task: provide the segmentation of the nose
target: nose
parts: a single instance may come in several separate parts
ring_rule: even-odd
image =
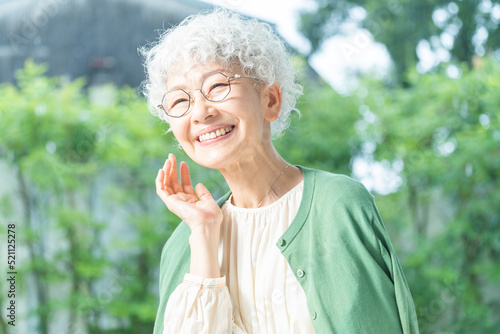
[[[216,110],[213,106],[211,102],[206,99],[199,89],[195,91],[197,91],[196,95],[192,91],[191,102],[191,118],[192,122],[197,123],[202,123],[207,121],[211,117],[213,117]]]

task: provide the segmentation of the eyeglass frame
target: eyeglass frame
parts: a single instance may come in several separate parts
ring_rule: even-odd
[[[231,80],[235,79],[246,78],[255,79],[254,77],[241,75],[239,74],[235,74],[229,77],[221,72],[216,72],[209,75],[203,79],[200,89],[196,89],[191,91],[192,92],[199,90],[205,99],[210,102],[221,102],[225,101],[231,92]],[[195,103],[192,95],[183,89],[179,88],[168,91],[163,95],[161,104],[156,106],[163,111],[167,117],[179,118],[185,116],[191,109],[191,102]],[[217,75],[215,74],[220,74],[227,78],[228,82],[228,93],[220,100],[213,100],[209,99],[201,89],[203,86],[206,80],[212,76]],[[178,116],[170,115],[167,112],[164,108],[163,103],[165,96],[174,91],[182,91],[188,95],[189,99],[189,103],[188,107],[184,113]]]

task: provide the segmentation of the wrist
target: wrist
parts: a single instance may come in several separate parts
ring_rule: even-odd
[[[198,235],[195,231],[189,238],[189,242],[191,250],[191,256],[190,273],[196,275],[211,278],[220,277],[220,270],[218,258],[219,244],[219,236],[214,234],[199,233]]]
[[[217,226],[203,225],[198,225],[194,227],[191,227],[191,231],[190,240],[195,239],[199,241],[204,240],[213,240],[214,238],[218,239],[220,234],[220,224],[215,225]]]
[[[212,233],[196,232],[192,232],[189,238],[189,242],[190,246],[196,246],[199,250],[200,248],[209,249],[218,249],[219,242],[220,238],[219,239],[219,234]]]

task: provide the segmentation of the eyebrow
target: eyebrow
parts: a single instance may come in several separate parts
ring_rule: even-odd
[[[204,79],[211,75],[219,72],[224,73],[226,72],[227,74],[227,70],[222,68],[217,68],[219,69],[211,70],[213,71],[204,72],[202,76],[201,77],[201,81],[202,83]],[[174,90],[181,89],[182,89],[181,86],[183,85],[177,85],[168,90],[167,88],[167,92]]]

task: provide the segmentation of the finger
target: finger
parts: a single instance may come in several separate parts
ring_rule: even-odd
[[[195,192],[193,188],[188,166],[186,162],[182,161],[180,165],[181,183],[182,188],[185,193],[195,195]]]
[[[157,176],[155,180],[156,190],[157,194],[161,197],[159,192],[166,192],[167,196],[173,193],[172,189],[166,184],[165,183],[165,178],[166,174],[164,169],[159,169]]]
[[[176,159],[174,154],[169,154],[169,159],[171,163],[171,169],[169,177],[170,184],[173,190],[177,193],[182,191],[182,188],[180,184],[179,185],[177,166]]]
[[[163,184],[164,174],[165,174],[163,169],[159,169],[157,176],[155,180],[156,190],[157,194],[160,195],[160,192],[164,190],[164,182]]]
[[[212,197],[210,193],[206,187],[201,183],[200,183],[195,186],[196,191],[196,194],[200,200],[200,201],[203,200],[212,199]]]
[[[165,160],[165,162],[162,168],[163,169],[165,170],[167,165],[168,164],[170,160],[169,157]]]
[[[168,158],[165,162],[165,163],[162,170],[163,170],[162,179],[161,181],[164,186],[165,187],[172,188],[172,187],[169,181],[169,177],[171,170],[171,162]]]

